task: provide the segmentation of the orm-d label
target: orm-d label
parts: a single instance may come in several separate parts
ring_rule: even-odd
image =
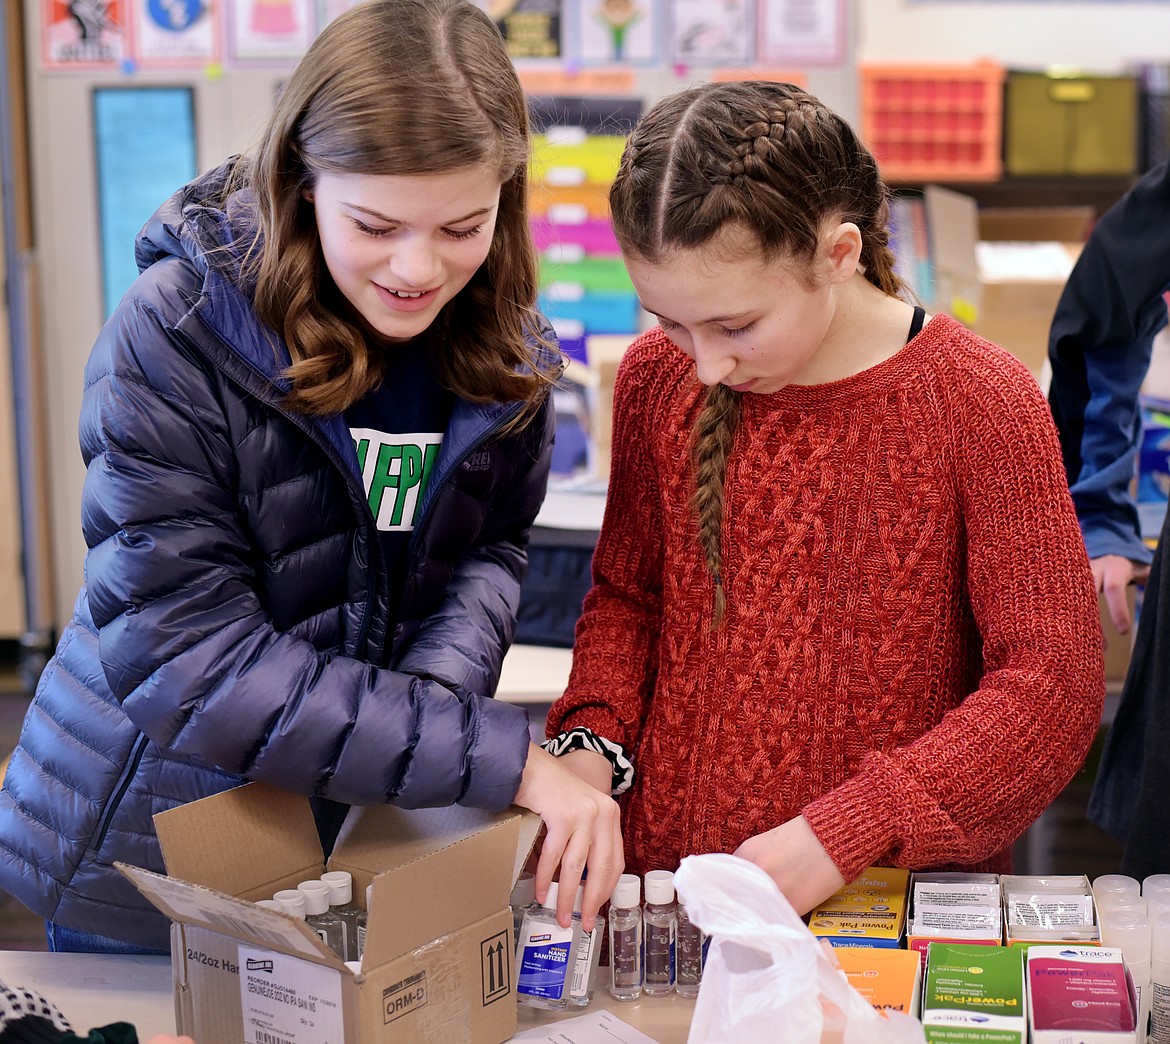
[[[425,970],[416,973],[386,988],[382,995],[384,1024],[387,1024],[413,1011],[426,1005],[428,1000],[426,974]]]

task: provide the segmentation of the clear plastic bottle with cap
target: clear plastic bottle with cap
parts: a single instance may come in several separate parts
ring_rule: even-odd
[[[276,910],[284,913],[284,908],[281,903],[273,899],[265,899],[263,900],[258,900],[254,905],[263,908]]]
[[[622,874],[611,897],[608,916],[610,951],[610,994],[618,1000],[635,1000],[642,994],[642,931],[641,882],[636,874]]]
[[[673,872],[656,869],[644,875],[645,903],[643,909],[643,935],[645,948],[643,992],[651,996],[663,995],[672,992],[675,987],[676,932],[677,923]]]
[[[1150,1031],[1149,1044],[1170,1044],[1170,913],[1159,913],[1152,920],[1151,945]]]
[[[708,939],[705,933],[691,921],[683,903],[679,899],[676,911],[677,924],[676,947],[677,957],[676,980],[676,992],[681,996],[693,998],[698,995],[705,963]]]
[[[330,893],[330,911],[342,920],[345,934],[344,944],[345,954],[344,960],[355,960],[357,956],[357,920],[363,909],[353,901],[352,875],[345,871],[328,871],[320,878],[328,885]]]
[[[513,937],[513,949],[518,942],[519,935],[525,910],[535,901],[535,879],[533,874],[528,872],[522,872],[516,882],[510,897],[510,907],[512,911],[514,932]]]
[[[1150,920],[1144,912],[1130,907],[1108,906],[1100,914],[1100,926],[1101,940],[1103,946],[1121,950],[1127,970],[1134,985],[1138,1004],[1137,1018],[1138,1040],[1144,1044],[1151,1006],[1152,936]]]
[[[580,943],[575,955],[570,985],[569,1002],[573,1006],[586,1007],[593,998],[596,975],[600,957],[602,936],[601,919],[596,917],[592,931],[586,931],[581,923],[581,910],[583,902],[584,885],[580,885],[577,890],[573,908],[573,917],[580,929]]]
[[[516,958],[516,990],[518,1002],[538,1007],[561,1010],[568,1006],[571,974],[581,935],[580,919],[571,919],[567,929],[557,922],[556,908],[559,889],[557,882],[552,882],[543,905],[537,903],[526,910],[522,923]]]
[[[1104,897],[1119,893],[1137,895],[1141,895],[1141,882],[1129,875],[1117,874],[1103,874],[1094,879],[1092,883],[1092,890],[1094,898],[1098,903]]]
[[[355,959],[359,961],[363,958],[366,941],[369,911],[372,893],[372,884],[366,887],[365,895],[366,905],[365,909],[360,911],[356,921],[356,928],[357,950]]]
[[[328,884],[318,879],[304,881],[298,884],[298,890],[305,896],[305,921],[325,944],[344,961],[344,939],[345,927],[340,917],[330,911],[330,889]]]

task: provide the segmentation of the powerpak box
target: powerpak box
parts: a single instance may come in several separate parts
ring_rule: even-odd
[[[909,871],[899,868],[869,867],[855,880],[844,887],[811,912],[808,917],[808,926],[814,936],[827,940],[832,946],[877,947],[899,947],[904,933]]]
[[[263,784],[253,783],[156,815],[155,822],[169,876],[118,863],[118,867],[172,923],[172,964],[178,1031],[205,1044],[415,1044],[419,1042],[497,1044],[515,1034],[517,1022],[510,894],[539,828],[539,817],[515,808],[498,814],[458,807],[412,810],[383,806],[352,809],[326,866],[308,800]],[[362,903],[370,887],[366,941],[360,972],[347,967],[305,922],[253,904],[278,890],[321,875],[327,868],[352,874],[355,901]]]

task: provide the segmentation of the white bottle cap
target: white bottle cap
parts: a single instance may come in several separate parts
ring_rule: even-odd
[[[674,873],[664,870],[656,870],[645,873],[645,890],[646,902],[655,905],[667,905],[674,902]]]
[[[523,872],[517,880],[511,894],[509,905],[513,907],[525,907],[531,904],[535,898],[535,878],[531,873]]]
[[[549,886],[548,892],[545,900],[542,905],[546,908],[551,910],[555,910],[558,901],[559,893],[559,882],[553,881]]]
[[[1150,875],[1143,880],[1140,893],[1153,901],[1157,897],[1159,902],[1165,905],[1170,902],[1170,874],[1163,873]]]
[[[1109,912],[1108,916],[1102,918],[1100,927],[1102,944],[1107,947],[1114,947],[1122,950],[1126,964],[1140,968],[1148,969],[1151,958],[1151,927],[1148,917],[1135,911],[1127,909],[1114,909]]]
[[[328,884],[319,880],[312,880],[299,883],[298,890],[305,896],[305,912],[309,917],[326,913],[329,907],[330,891]]]
[[[1139,881],[1131,876],[1119,874],[1106,874],[1097,877],[1092,884],[1092,890],[1095,898],[1099,900],[1102,895],[1112,893],[1122,893],[1141,894],[1141,885]]]
[[[1149,904],[1146,899],[1136,893],[1124,892],[1104,892],[1099,896],[1095,896],[1099,922],[1103,922],[1111,911],[1128,910],[1148,916],[1149,910]]]
[[[284,908],[279,902],[273,899],[263,899],[265,900],[260,900],[255,903],[256,906],[268,909],[272,909],[283,912]]]
[[[356,975],[361,973],[362,968],[362,964],[361,960],[353,960],[344,962],[347,968]]]
[[[366,909],[367,913],[369,912],[372,894],[372,887],[373,887],[372,883],[366,888],[365,896],[366,902]]]
[[[620,909],[631,909],[640,905],[641,899],[641,882],[638,876],[633,874],[622,874],[611,898],[611,906]]]
[[[583,905],[583,899],[585,887],[584,882],[578,886],[575,896],[573,907],[573,912],[580,915]]]
[[[322,875],[321,880],[329,886],[331,905],[348,905],[352,899],[352,877],[349,872],[341,871],[328,871]]]
[[[1170,912],[1156,914],[1152,920],[1152,960],[1156,963],[1163,965],[1170,965]]]
[[[305,896],[299,889],[282,889],[273,894],[273,898],[276,902],[280,903],[285,913],[302,920],[305,915]]]

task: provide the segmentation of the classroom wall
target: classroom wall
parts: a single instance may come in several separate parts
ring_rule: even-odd
[[[35,228],[45,375],[48,473],[44,476],[50,508],[55,601],[53,612],[58,628],[67,621],[82,574],[84,550],[79,524],[83,467],[76,442],[84,363],[101,321],[99,241],[95,195],[90,93],[93,86],[129,82],[117,72],[48,74],[40,69],[37,17],[30,13],[27,26],[35,208]],[[1054,63],[1076,63],[1098,72],[1119,69],[1131,58],[1160,61],[1170,60],[1170,2],[1110,2],[1042,3],[893,0],[847,0],[852,6],[847,48],[855,61],[837,68],[807,70],[810,88],[850,120],[857,120],[856,62],[963,62],[987,57],[1009,65],[1034,68]],[[196,89],[199,168],[203,169],[247,145],[259,128],[282,72],[229,69],[217,80],[199,73],[137,73],[134,83],[192,83]],[[649,101],[685,83],[668,70],[638,73],[638,88]]]

